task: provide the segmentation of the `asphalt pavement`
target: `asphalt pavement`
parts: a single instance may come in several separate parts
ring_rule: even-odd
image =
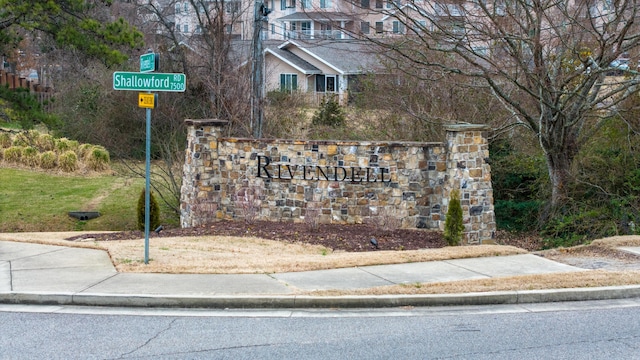
[[[0,241],[0,303],[13,304],[38,304],[145,307],[222,308],[302,308],[423,306],[505,304],[612,299],[640,297],[640,285],[592,288],[556,289],[521,291],[502,291],[478,293],[422,295],[378,295],[320,296],[300,295],[300,293],[315,290],[342,290],[363,289],[388,285],[442,282],[524,275],[591,271],[556,262],[531,254],[359,267],[328,270],[270,274],[179,274],[117,273],[106,251],[99,250],[7,241]],[[627,247],[622,250],[640,255],[640,247]]]

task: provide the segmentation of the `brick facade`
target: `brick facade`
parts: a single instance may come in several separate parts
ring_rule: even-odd
[[[494,237],[495,225],[490,170],[486,160],[488,156],[488,143],[482,125],[453,125],[447,128],[446,143],[323,141],[308,141],[226,138],[220,136],[220,129],[227,123],[219,120],[186,120],[188,137],[181,195],[181,226],[190,227],[221,219],[258,219],[276,221],[316,221],[320,223],[361,223],[365,221],[391,221],[404,228],[443,229],[449,194],[453,187],[460,188],[465,227],[465,244],[481,243]]]

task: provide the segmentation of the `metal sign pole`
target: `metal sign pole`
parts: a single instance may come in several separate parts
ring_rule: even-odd
[[[146,112],[146,151],[145,192],[145,238],[144,261],[145,264],[148,264],[149,258],[149,247],[150,213],[150,149],[151,135],[150,137],[151,129],[151,109],[147,107]]]

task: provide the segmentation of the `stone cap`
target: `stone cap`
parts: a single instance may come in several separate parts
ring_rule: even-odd
[[[199,127],[204,126],[216,126],[221,127],[228,124],[229,122],[228,120],[214,119],[185,119],[184,121],[186,126],[195,126]]]
[[[490,130],[490,126],[483,124],[482,124],[481,124],[459,123],[461,124],[455,124],[445,125],[444,128],[447,131],[455,132],[470,131],[483,131]]]

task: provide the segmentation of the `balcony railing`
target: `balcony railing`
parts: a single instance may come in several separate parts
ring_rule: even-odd
[[[290,30],[285,32],[285,37],[288,39],[347,39],[351,37],[341,31],[337,30],[317,30],[313,31],[309,30]]]

